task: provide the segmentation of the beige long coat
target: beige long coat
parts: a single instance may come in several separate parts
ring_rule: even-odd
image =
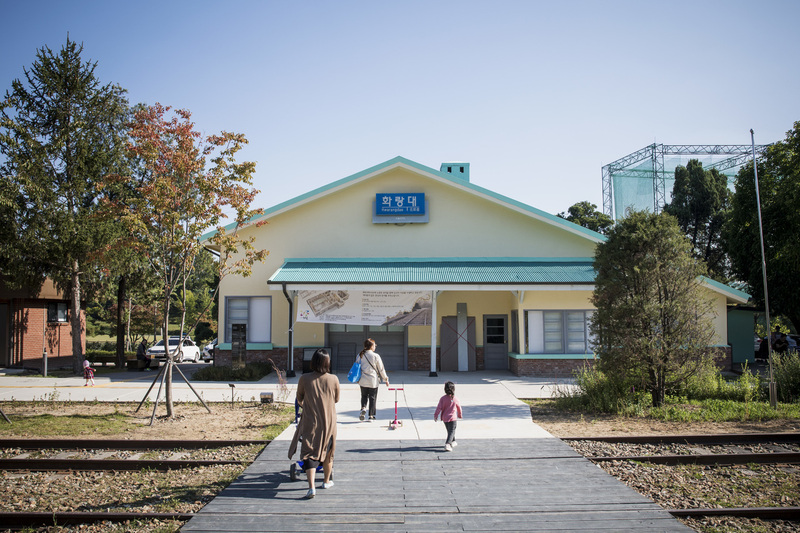
[[[298,437],[302,437],[302,442],[300,458],[304,460],[309,459],[325,462],[328,456],[333,457],[335,451],[337,430],[337,416],[335,406],[340,397],[339,381],[336,375],[313,372],[302,375],[298,381],[296,396],[299,403],[302,407],[302,415],[289,450],[289,459],[293,456],[296,450]],[[331,441],[331,448],[327,451],[327,445]]]

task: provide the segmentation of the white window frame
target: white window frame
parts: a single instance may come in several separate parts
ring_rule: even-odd
[[[569,309],[565,310],[548,310],[530,310],[526,311],[527,317],[528,333],[527,337],[528,353],[533,354],[588,354],[593,352],[594,338],[589,329],[590,320],[594,310]],[[569,333],[570,315],[574,316],[578,313],[582,313],[582,349],[569,348]],[[549,314],[551,329],[546,330],[547,323],[545,319]],[[559,343],[558,347],[552,346],[555,342]],[[553,320],[556,316],[559,320]],[[551,327],[556,324],[555,328]]]
[[[272,309],[272,296],[225,296],[225,340],[231,343],[231,324],[247,324],[247,343],[271,343]],[[240,316],[233,317],[231,306],[236,300],[247,301],[246,311],[243,306],[238,309]]]

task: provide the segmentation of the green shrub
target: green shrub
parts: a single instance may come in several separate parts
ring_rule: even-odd
[[[244,368],[234,369],[228,366],[216,366],[204,367],[193,374],[192,379],[196,381],[257,381],[270,374],[273,370],[272,364],[268,362],[256,362],[247,364]]]
[[[632,389],[628,390],[627,386],[610,377],[595,366],[587,365],[574,372],[576,390],[563,389],[559,393],[559,397],[557,401],[561,407],[569,409],[579,409],[597,413],[619,413],[637,402],[638,397]]]
[[[716,368],[693,375],[678,393],[690,400],[733,400],[747,403],[764,399],[764,389],[761,376],[754,374],[745,364],[741,376],[731,380],[722,375]]]
[[[797,353],[789,353],[781,354],[773,353],[773,375],[777,388],[778,400],[787,403],[792,403],[800,401],[800,355]]]
[[[703,403],[703,412],[712,413],[709,419],[749,419],[754,415],[750,412],[756,402],[764,401],[766,397],[763,379],[745,366],[742,375],[733,380],[728,380],[714,367],[708,367],[695,374],[681,388],[666,397],[665,405],[659,409],[651,409],[652,399],[649,391],[610,377],[596,367],[587,365],[574,373],[576,389],[560,391],[557,401],[561,408],[599,413],[611,413],[628,416],[653,416],[662,420],[683,421],[695,419],[684,410],[687,405]],[[796,376],[800,377],[800,367],[795,358]],[[720,409],[726,411],[725,415],[713,413]],[[763,419],[765,415],[759,413],[758,418]],[[798,392],[794,391],[794,398],[798,398]],[[733,407],[734,403],[741,404]]]
[[[688,398],[698,399],[711,398],[717,397],[720,390],[721,378],[719,370],[713,360],[709,359],[676,390],[672,394],[684,395]]]
[[[116,341],[86,341],[86,349],[87,353],[91,351],[109,351],[114,353],[116,349]]]
[[[96,350],[98,349],[89,350],[87,349],[85,356],[86,359],[93,363],[101,357],[116,357],[116,350]],[[135,359],[135,352],[124,352],[126,359]]]

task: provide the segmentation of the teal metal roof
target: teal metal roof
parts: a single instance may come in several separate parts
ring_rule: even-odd
[[[725,295],[729,300],[733,300],[739,303],[745,303],[749,301],[752,296],[748,293],[704,276],[701,277],[701,281],[707,284],[711,288]]]
[[[593,284],[595,276],[592,258],[565,259],[536,258],[532,259],[464,258],[460,259],[290,259],[269,279],[269,283],[338,284],[348,283],[412,284]]]

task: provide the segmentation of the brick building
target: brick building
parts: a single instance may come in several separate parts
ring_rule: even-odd
[[[71,367],[73,354],[72,345],[72,332],[69,320],[69,302],[48,278],[37,293],[24,289],[12,290],[0,281],[0,367],[30,368],[41,370],[43,366],[43,358],[46,352],[48,369],[64,367]],[[82,310],[82,332],[81,347],[85,350],[85,317]]]

